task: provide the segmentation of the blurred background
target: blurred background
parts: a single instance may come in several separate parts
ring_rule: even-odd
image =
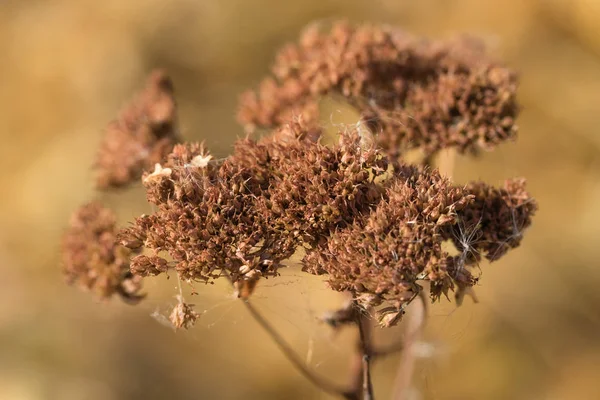
[[[186,297],[203,315],[191,331],[173,333],[163,322],[178,290],[176,279],[163,277],[146,282],[147,301],[133,308],[115,299],[104,304],[63,283],[59,265],[59,238],[73,209],[94,197],[115,208],[123,222],[149,210],[140,187],[123,192],[98,195],[93,189],[91,164],[104,126],[140,86],[153,67],[166,67],[176,84],[182,132],[185,140],[204,140],[216,156],[226,156],[234,139],[243,133],[234,120],[238,93],[258,83],[280,45],[295,39],[303,27],[314,20],[339,18],[394,24],[416,34],[440,39],[465,32],[483,37],[493,55],[521,72],[520,139],[476,160],[458,157],[454,174],[458,181],[480,178],[499,185],[507,177],[524,175],[541,207],[522,245],[494,265],[483,264],[476,305],[468,298],[460,309],[447,301],[430,308],[426,336],[434,351],[415,366],[413,399],[600,399],[600,207],[600,0],[338,0],[284,2],[269,0],[103,0],[3,0],[0,4],[0,137],[0,182],[4,195],[0,196],[0,400],[239,399],[330,399],[301,378],[224,285],[196,286],[197,295]],[[314,370],[343,383],[352,337],[350,331],[336,335],[317,321],[322,312],[340,305],[341,299],[325,289],[318,278],[309,277],[292,267],[279,279],[263,282],[255,295],[256,304]],[[374,381],[377,399],[389,398],[398,360],[397,356],[375,364]],[[391,340],[399,331],[388,331],[382,340]]]

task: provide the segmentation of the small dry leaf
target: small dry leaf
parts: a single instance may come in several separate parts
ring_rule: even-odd
[[[171,323],[175,329],[188,329],[192,327],[200,316],[201,315],[193,310],[194,304],[189,304],[184,302],[182,296],[177,295],[178,303],[173,309],[169,317]]]
[[[394,308],[387,309],[383,309],[378,312],[378,322],[380,326],[386,328],[394,326],[401,320],[405,312],[403,309],[398,310]]]

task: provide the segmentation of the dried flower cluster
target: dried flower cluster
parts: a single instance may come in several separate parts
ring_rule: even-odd
[[[231,156],[220,162],[213,160],[201,145],[193,144],[177,145],[163,166],[157,165],[154,172],[143,177],[148,199],[158,206],[155,213],[138,218],[133,225],[122,232],[122,244],[137,251],[143,246],[153,255],[138,255],[132,259],[132,271],[141,275],[154,275],[166,271],[169,264],[160,254],[167,253],[172,260],[177,271],[183,279],[209,281],[225,274],[234,282],[247,281],[249,285],[261,276],[274,276],[282,261],[290,257],[300,245],[312,248],[331,232],[352,222],[355,216],[367,211],[380,200],[381,190],[373,179],[387,169],[386,159],[371,147],[365,148],[361,136],[354,130],[342,134],[338,145],[330,147],[321,144],[297,121],[281,128],[275,134],[276,140],[269,137],[259,141],[246,138],[238,141]]]
[[[462,152],[490,149],[504,140],[514,138],[517,130],[514,122],[518,109],[515,99],[517,85],[515,73],[485,58],[481,44],[471,39],[427,42],[390,27],[365,26],[353,27],[346,22],[335,23],[330,33],[322,33],[316,24],[305,32],[298,45],[290,44],[280,51],[272,68],[273,76],[265,79],[256,92],[250,91],[242,95],[238,118],[247,128],[280,126],[294,116],[302,115],[308,123],[318,124],[318,103],[321,96],[334,93],[342,96],[361,113],[362,119],[376,135],[377,143],[394,161],[407,149],[420,148],[427,157],[444,148],[453,147]]]
[[[72,215],[68,229],[63,237],[62,250],[62,256],[63,272],[68,283],[75,284],[94,292],[102,299],[106,299],[114,294],[118,294],[125,300],[131,303],[136,303],[145,296],[138,293],[141,288],[141,277],[133,275],[130,270],[130,263],[131,251],[116,243],[116,218],[112,211],[96,203],[90,203],[81,207]]]
[[[164,72],[157,70],[152,73],[148,79],[145,89],[129,104],[121,112],[119,118],[109,124],[107,128],[97,156],[96,167],[98,172],[96,185],[102,189],[123,186],[139,179],[143,172],[164,159],[178,140],[176,128],[176,108],[173,93],[173,86],[171,81]]]
[[[113,215],[96,204],[83,207],[76,215],[65,237],[64,262],[68,281],[79,281],[86,287],[99,289],[104,297],[116,292],[129,299],[137,299],[138,279],[175,270],[182,280],[208,282],[224,276],[232,282],[240,298],[249,298],[260,278],[277,276],[279,267],[299,249],[304,249],[303,270],[315,274],[327,274],[331,289],[351,292],[354,303],[377,312],[381,325],[392,326],[400,319],[407,304],[423,292],[423,282],[429,282],[432,301],[454,290],[460,296],[478,281],[470,270],[484,257],[493,262],[520,243],[523,230],[528,227],[538,206],[526,191],[524,179],[508,180],[503,188],[495,188],[479,181],[459,187],[432,168],[407,164],[401,157],[406,149],[420,148],[428,158],[442,148],[452,147],[464,152],[489,148],[516,135],[515,74],[485,58],[474,42],[422,42],[394,29],[366,26],[355,28],[340,22],[326,35],[311,27],[298,45],[289,45],[279,55],[273,69],[275,77],[265,80],[257,93],[249,92],[243,97],[239,117],[249,127],[272,127],[272,132],[259,140],[250,136],[237,140],[231,156],[216,161],[201,143],[175,144],[175,109],[170,81],[162,73],[153,73],[146,90],[109,129],[99,157],[101,187],[122,185],[140,176],[155,212],[140,217],[116,235]],[[361,122],[340,131],[337,145],[323,145],[318,120],[319,95],[338,92],[361,112]],[[190,327],[197,317],[190,305],[181,301],[170,317],[176,327]],[[451,253],[446,245],[452,242],[457,250]]]
[[[518,246],[537,206],[525,190],[523,180],[508,181],[505,188],[497,189],[482,183],[473,183],[463,187],[456,186],[434,169],[406,165],[389,172],[385,155],[373,148],[357,130],[342,131],[338,145],[327,147],[313,140],[308,129],[298,122],[279,128],[273,135],[258,141],[247,138],[239,140],[232,155],[221,162],[213,160],[200,144],[177,145],[163,166],[157,165],[154,172],[145,174],[143,179],[149,200],[158,206],[155,213],[138,218],[134,225],[122,231],[122,243],[133,250],[148,249],[152,255],[138,255],[132,259],[132,272],[143,276],[163,273],[173,266],[183,279],[209,281],[226,274],[234,283],[241,297],[249,297],[259,277],[276,276],[280,265],[301,246],[305,248],[304,270],[316,274],[327,274],[332,289],[351,292],[357,301],[367,307],[385,306],[378,311],[383,325],[393,325],[402,314],[405,306],[421,292],[420,280],[430,282],[433,301],[457,287],[461,291],[477,282],[468,268],[477,264],[482,254],[495,261],[510,248]],[[466,242],[459,233],[465,226],[477,231],[477,236]],[[460,255],[452,256],[441,244],[453,240]],[[172,264],[161,254],[168,254]]]
[[[465,232],[456,232],[446,233],[446,237],[452,239],[458,249],[462,252],[468,251],[478,261],[483,254],[488,260],[493,261],[498,259],[511,249],[519,246],[525,229],[531,225],[531,218],[537,208],[536,202],[530,197],[525,188],[525,179],[521,178],[506,181],[503,188],[495,188],[483,182],[470,182],[464,189],[474,197],[474,201],[461,212],[461,221],[464,229],[471,231],[471,243],[464,238]]]
[[[538,205],[525,189],[525,179],[507,180],[500,189],[479,181],[458,186],[430,165],[440,149],[451,148],[463,153],[478,153],[516,136],[516,78],[513,72],[486,58],[479,43],[471,40],[422,41],[390,27],[352,26],[342,21],[323,34],[316,25],[307,30],[297,45],[289,45],[278,54],[272,73],[257,90],[242,95],[238,116],[249,135],[236,141],[231,156],[216,160],[201,143],[178,143],[172,81],[161,71],[152,73],[145,88],[108,127],[97,158],[98,189],[123,186],[141,178],[154,212],[137,217],[128,227],[118,231],[114,214],[97,203],[88,203],[75,212],[63,239],[63,271],[67,282],[94,291],[103,300],[117,294],[130,304],[139,302],[142,278],[174,272],[182,281],[210,283],[225,276],[249,312],[305,377],[321,389],[348,399],[373,399],[370,362],[397,349],[409,349],[423,321],[423,312],[411,313],[406,338],[396,346],[382,349],[372,343],[370,317],[376,317],[381,327],[395,326],[413,299],[424,299],[427,288],[432,302],[453,293],[459,306],[465,296],[480,279],[473,271],[481,260],[495,261],[520,244]],[[276,277],[281,266],[300,250],[305,254],[301,261],[303,272],[325,276],[330,289],[351,294],[343,308],[325,315],[323,321],[333,327],[354,326],[359,330],[350,387],[337,386],[311,371],[248,300],[262,278]],[[361,113],[358,123],[339,129],[337,144],[324,145],[318,104],[325,95],[339,96]],[[152,314],[175,329],[190,329],[201,315],[185,300],[181,288],[169,316]],[[408,164],[409,150],[419,149],[424,158],[414,165]],[[412,370],[412,351],[405,351],[402,365]],[[271,130],[261,138],[252,136],[257,127]]]
[[[524,180],[508,181],[505,189],[497,189],[482,183],[469,184],[465,187],[454,186],[437,172],[415,167],[404,167],[394,177],[394,182],[388,187],[384,198],[370,214],[356,220],[353,225],[335,232],[319,250],[311,252],[304,259],[304,270],[318,274],[328,274],[331,287],[336,290],[351,292],[357,302],[369,309],[385,304],[378,312],[381,324],[387,326],[395,324],[403,314],[405,306],[423,290],[419,282],[429,281],[431,298],[435,301],[457,287],[461,292],[478,281],[467,268],[477,264],[483,252],[491,260],[497,260],[508,248],[518,246],[522,238],[521,231],[529,226],[537,206],[524,189]],[[457,233],[465,225],[474,227],[478,235],[467,242]],[[453,240],[460,255],[453,256],[441,246],[447,240]],[[512,230],[516,223],[519,227],[518,235]]]
[[[433,285],[447,280],[451,286],[451,278],[445,270],[445,260],[447,256],[442,249],[443,238],[440,231],[456,222],[456,215],[471,199],[463,190],[453,187],[450,182],[436,172],[432,173],[413,167],[407,167],[398,173],[386,192],[385,198],[379,203],[373,212],[355,221],[353,225],[334,233],[319,251],[312,252],[305,257],[305,270],[318,274],[325,273],[329,275],[329,283],[335,290],[350,291],[360,303],[367,307],[380,306],[385,300],[396,313],[401,313],[403,305],[413,299],[421,290],[417,285],[418,280],[431,280]]]

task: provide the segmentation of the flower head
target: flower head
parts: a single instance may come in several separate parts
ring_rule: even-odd
[[[102,189],[124,186],[138,179],[144,170],[152,168],[156,163],[160,163],[172,149],[174,144],[178,141],[176,123],[176,108],[173,96],[173,86],[171,81],[163,71],[155,70],[148,79],[145,89],[121,111],[121,115],[107,126],[96,160],[97,176],[97,186]]]
[[[90,203],[81,207],[72,215],[69,226],[63,237],[62,254],[63,273],[69,284],[77,284],[85,289],[93,291],[102,299],[106,299],[117,293],[127,302],[135,303],[141,300],[144,296],[139,294],[141,287],[141,281],[140,277],[132,275],[129,269],[129,261],[131,253],[128,249],[116,243],[116,222],[115,217],[111,210],[105,208],[98,203]]]
[[[486,57],[479,42],[472,39],[463,39],[448,41],[423,41],[394,28],[365,25],[356,27],[344,22],[334,23],[330,32],[321,32],[317,24],[307,29],[298,44],[290,44],[280,51],[272,68],[273,76],[265,79],[256,91],[249,91],[241,97],[238,118],[247,128],[280,126],[295,116],[302,115],[307,123],[314,126],[318,125],[318,101],[321,96],[332,93],[341,95],[360,112],[363,120],[376,135],[377,144],[395,160],[406,150],[419,147],[427,157],[444,148],[453,147],[462,152],[490,149],[501,142],[516,137],[515,118],[518,112],[515,96],[517,81],[514,73]]]

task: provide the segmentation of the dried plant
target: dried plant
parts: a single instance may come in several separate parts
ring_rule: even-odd
[[[96,167],[98,172],[96,184],[99,189],[106,189],[112,187],[120,187],[139,179],[143,171],[148,169],[164,159],[170,152],[178,139],[176,123],[176,107],[173,95],[173,85],[169,77],[162,70],[156,70],[148,78],[145,89],[121,111],[120,116],[108,125],[97,156]]]
[[[454,187],[436,171],[430,172],[423,168],[407,166],[394,174],[394,181],[387,189],[383,198],[372,212],[356,220],[354,224],[332,234],[321,248],[309,253],[304,259],[305,271],[328,274],[330,287],[339,291],[349,291],[361,306],[368,308],[384,305],[378,314],[382,325],[389,326],[394,325],[402,315],[405,305],[414,299],[422,290],[417,281],[429,280],[433,288],[441,287],[452,288],[453,276],[447,269],[446,259],[450,256],[442,250],[443,230],[457,222],[457,215],[473,198],[462,189]],[[432,299],[438,299],[440,291],[432,290]]]
[[[228,279],[253,316],[303,374],[322,389],[349,399],[374,398],[369,369],[373,360],[399,349],[410,355],[409,340],[387,349],[377,349],[372,340],[372,317],[384,328],[397,324],[413,300],[424,301],[427,290],[433,302],[454,292],[459,304],[479,279],[472,270],[484,258],[494,262],[520,243],[538,205],[526,191],[524,178],[509,180],[500,189],[478,181],[459,186],[428,165],[435,152],[449,148],[474,153],[516,136],[515,73],[487,59],[477,42],[466,40],[439,42],[421,41],[393,28],[336,23],[330,33],[321,33],[316,25],[307,30],[298,45],[288,45],[278,54],[271,77],[262,82],[258,91],[243,94],[238,115],[248,131],[269,127],[272,132],[259,138],[251,134],[236,141],[231,156],[215,160],[202,143],[177,143],[176,118],[171,81],[160,71],[153,74],[146,89],[108,129],[99,154],[99,187],[120,186],[140,177],[155,212],[138,217],[131,225],[117,232],[113,213],[94,202],[76,212],[63,241],[63,266],[68,281],[97,291],[104,299],[117,292],[126,300],[138,301],[141,278],[174,271],[182,281],[208,283],[220,278]],[[353,384],[347,388],[330,383],[309,369],[249,301],[260,279],[277,277],[279,268],[301,248],[303,271],[325,276],[330,289],[351,294],[348,304],[324,318],[331,327],[356,326],[359,332]],[[322,144],[318,115],[318,98],[331,92],[342,96],[362,114],[358,124],[340,129],[337,144]],[[175,328],[190,328],[199,316],[180,296],[169,318]],[[422,164],[409,165],[403,158],[405,151],[417,148],[426,156]],[[410,325],[422,326],[424,307]],[[445,244],[454,244],[454,253]]]
[[[141,277],[133,274],[130,270],[130,263],[131,251],[117,244],[116,235],[116,219],[114,213],[110,210],[97,203],[90,203],[81,207],[72,215],[68,229],[63,238],[62,253],[63,274],[70,285],[76,283],[81,287],[94,292],[102,299],[106,299],[116,293],[129,303],[136,303],[144,297],[138,293],[141,288]]]
[[[481,43],[473,39],[464,38],[450,41],[423,41],[394,28],[365,25],[357,27],[341,22],[335,24],[329,33],[321,33],[318,25],[313,25],[305,31],[298,45],[290,44],[280,51],[272,68],[273,76],[262,81],[257,91],[249,91],[242,96],[238,118],[249,129],[278,126],[298,114],[314,124],[318,124],[318,102],[320,97],[329,93],[335,93],[342,96],[361,113],[363,120],[376,135],[377,144],[394,160],[406,150],[419,147],[428,157],[441,149],[451,147],[461,152],[492,148],[503,141],[516,137],[515,118],[518,112],[515,96],[517,85],[515,73],[486,58]]]

